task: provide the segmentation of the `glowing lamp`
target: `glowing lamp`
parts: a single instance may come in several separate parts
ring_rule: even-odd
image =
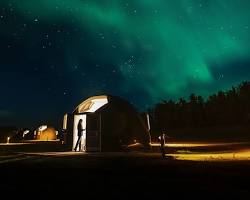
[[[9,144],[10,137],[7,137],[7,144]]]

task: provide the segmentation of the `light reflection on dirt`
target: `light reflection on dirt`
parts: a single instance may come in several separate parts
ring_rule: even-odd
[[[168,143],[164,146],[169,147],[210,147],[223,146],[240,145],[247,144],[246,142],[242,142],[226,143],[202,143],[193,142],[189,143]],[[151,143],[151,146],[156,146],[156,147],[161,145],[159,144],[161,143]]]
[[[190,152],[188,153],[184,153],[168,154],[169,156],[173,156],[175,159],[180,160],[184,160],[203,161],[239,161],[250,160],[250,149],[242,151],[224,152],[218,153],[214,152],[198,153],[194,153]]]
[[[169,153],[166,155],[172,157],[177,160],[203,161],[246,161],[250,160],[250,152],[249,143],[245,142],[223,143],[205,143],[192,142],[188,143],[169,143],[165,145],[167,152],[168,148],[170,149],[176,149],[175,152]],[[157,147],[161,145],[157,143],[156,143],[151,144],[152,147]]]

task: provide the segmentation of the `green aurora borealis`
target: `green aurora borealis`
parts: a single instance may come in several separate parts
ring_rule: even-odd
[[[41,55],[43,59],[54,60],[46,66],[38,67],[49,67],[59,64],[68,80],[68,87],[67,92],[74,96],[86,96],[105,92],[124,97],[131,101],[139,108],[144,108],[165,99],[176,99],[182,96],[186,97],[193,92],[205,96],[222,89],[226,89],[244,80],[249,80],[250,46],[250,1],[246,0],[138,0],[131,1],[111,0],[6,0],[1,0],[2,14],[14,13],[16,20],[1,22],[1,38],[8,38],[8,35],[25,24],[30,27],[29,31],[21,31],[22,44],[26,44],[24,52]],[[52,51],[48,54],[44,53],[44,49],[48,49],[55,44],[59,45],[60,50]],[[21,63],[23,67],[30,68],[35,67],[28,62]],[[40,38],[47,36],[49,40],[53,36],[49,43]],[[54,89],[60,86],[53,82]],[[60,54],[61,58],[55,59]],[[0,67],[6,67],[2,63]],[[3,16],[1,20],[7,19]]]

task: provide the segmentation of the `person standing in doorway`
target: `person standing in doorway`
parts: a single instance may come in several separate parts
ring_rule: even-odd
[[[76,151],[78,146],[79,146],[79,151],[81,151],[81,140],[83,133],[83,131],[86,129],[83,129],[82,121],[84,120],[80,119],[77,126],[78,135],[78,139],[76,145],[74,149],[74,151]]]

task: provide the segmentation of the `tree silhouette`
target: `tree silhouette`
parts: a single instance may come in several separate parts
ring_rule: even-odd
[[[188,100],[181,98],[175,102],[171,100],[161,102],[155,105],[155,107],[150,110],[151,114],[151,119],[154,125],[154,130],[157,130],[160,134],[160,132],[175,128],[190,128],[203,127],[226,126],[250,126],[250,82],[245,81],[240,84],[236,87],[232,87],[232,88],[226,91],[220,91],[215,94],[210,95],[206,100],[201,96],[195,94],[191,94]]]

